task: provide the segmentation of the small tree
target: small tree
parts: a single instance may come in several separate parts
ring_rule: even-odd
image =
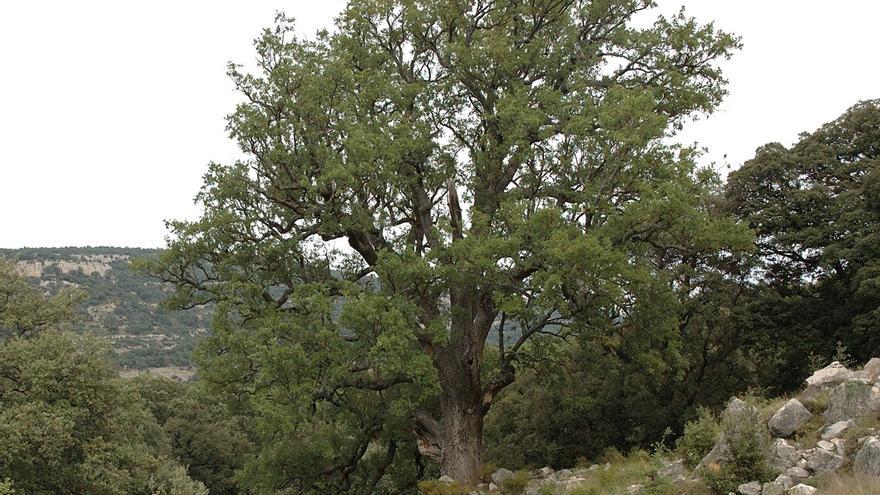
[[[216,302],[219,310],[214,336],[202,351],[203,376],[247,393],[263,426],[263,453],[251,467],[253,482],[281,488],[376,491],[386,473],[408,479],[424,475],[424,456],[437,460],[443,473],[470,485],[478,480],[483,419],[499,392],[514,381],[517,363],[533,336],[549,333],[562,337],[600,331],[611,345],[617,332],[641,332],[658,345],[676,326],[673,268],[689,251],[681,246],[722,249],[743,231],[699,207],[699,199],[713,184],[709,174],[696,175],[691,151],[671,149],[663,141],[693,113],[711,111],[724,94],[722,74],[714,64],[738,45],[735,38],[681,15],[641,28],[631,26],[633,17],[653,6],[651,1],[371,0],[350,3],[337,22],[338,33],[299,41],[284,17],[256,41],[260,74],[249,74],[232,65],[230,75],[246,100],[228,119],[230,132],[249,159],[230,165],[211,164],[199,199],[205,214],[196,222],[173,222],[170,247],[151,272],[179,287],[172,303],[184,306]],[[499,333],[498,365],[491,373],[483,363],[488,335]]]

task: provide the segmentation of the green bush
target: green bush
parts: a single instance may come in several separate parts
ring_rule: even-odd
[[[16,493],[13,487],[12,481],[7,478],[4,481],[0,481],[0,495],[13,495]]]
[[[419,492],[423,495],[467,495],[471,492],[467,487],[457,482],[444,482],[437,480],[426,480],[418,483]]]
[[[676,441],[676,452],[683,460],[685,464],[690,468],[696,467],[701,460],[712,450],[720,432],[720,427],[717,420],[709,410],[701,408],[696,419],[686,424],[682,436]]]
[[[707,465],[702,474],[710,489],[715,493],[724,494],[735,491],[739,484],[754,481],[769,482],[773,477],[773,473],[768,464],[766,456],[770,445],[771,439],[758,410],[751,403],[744,410],[731,414],[723,415],[721,423],[721,429],[728,446],[727,458],[718,464]]]
[[[525,492],[526,487],[531,479],[530,472],[523,470],[518,471],[511,477],[502,481],[500,487],[502,495],[519,495]]]

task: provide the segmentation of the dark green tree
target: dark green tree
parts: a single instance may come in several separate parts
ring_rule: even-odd
[[[438,461],[442,472],[468,484],[475,482],[480,464],[483,419],[500,391],[513,382],[517,365],[531,338],[548,332],[572,336],[594,332],[645,332],[661,342],[678,324],[668,267],[656,263],[655,250],[675,252],[683,236],[719,249],[742,232],[731,222],[718,219],[693,206],[703,184],[696,179],[692,153],[667,146],[663,140],[694,114],[713,110],[724,94],[724,80],[715,63],[729,56],[738,40],[681,14],[636,28],[632,18],[654,6],[650,0],[469,0],[371,0],[351,3],[337,21],[337,34],[322,34],[312,41],[298,40],[284,17],[257,40],[259,74],[229,71],[245,100],[228,119],[229,130],[249,159],[230,165],[211,164],[199,199],[206,213],[196,222],[171,222],[173,241],[152,272],[179,287],[171,303],[183,306],[217,302],[215,334],[202,351],[203,376],[249,395],[262,432],[261,456],[249,467],[253,484],[308,490],[381,492],[390,478],[409,485],[425,472],[424,456]],[[491,374],[484,362],[487,338],[494,328],[518,333],[498,349],[498,364]]]
[[[95,338],[77,337],[59,330],[79,294],[65,293],[49,299],[29,286],[7,265],[0,265],[0,288],[3,294],[0,319],[12,331],[0,338],[0,478],[19,494],[149,494],[202,495],[207,493],[203,485],[188,478],[184,469],[171,459],[167,439],[137,393],[120,378],[108,359],[106,346]]]
[[[809,369],[809,355],[832,357],[838,343],[843,344],[850,355],[862,362],[880,353],[880,100],[860,102],[838,118],[812,133],[802,135],[791,149],[775,142],[761,147],[755,157],[730,175],[727,193],[732,210],[755,230],[762,264],[755,276],[760,283],[743,320],[753,334],[765,336],[760,348],[770,350],[765,360],[775,360],[784,365],[773,368],[788,370],[781,376],[768,377],[774,386],[787,391],[798,387]]]

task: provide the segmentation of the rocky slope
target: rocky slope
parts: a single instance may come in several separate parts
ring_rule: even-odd
[[[729,425],[717,435],[714,445],[693,470],[687,468],[676,451],[667,449],[650,456],[644,453],[639,457],[585,467],[555,471],[549,467],[530,472],[514,472],[504,468],[495,470],[475,489],[465,489],[449,478],[443,478],[422,488],[425,494],[494,494],[558,495],[629,494],[657,495],[678,494],[725,494],[727,490],[719,491],[717,479],[723,471],[737,473],[737,469],[725,469],[743,458],[743,437],[737,429],[751,436],[756,450],[751,457],[755,466],[760,465],[761,479],[738,479],[730,495],[767,495],[880,494],[880,358],[874,358],[857,372],[836,361],[817,371],[807,379],[804,390],[795,397],[778,399],[760,404],[733,397],[719,417],[720,424]]]
[[[0,258],[13,262],[17,270],[32,283],[51,293],[63,287],[79,287],[86,292],[87,298],[73,330],[88,331],[107,338],[115,351],[116,359],[129,375],[148,370],[179,379],[186,379],[192,376],[191,350],[199,337],[207,332],[211,316],[209,310],[199,309],[181,312],[164,310],[159,306],[169,291],[168,287],[132,270],[130,266],[131,259],[155,257],[159,251],[148,249],[105,247],[71,247],[67,248],[32,248],[0,250]]]

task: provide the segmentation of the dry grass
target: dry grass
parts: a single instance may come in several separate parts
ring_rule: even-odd
[[[875,495],[880,494],[880,478],[857,474],[836,474],[824,478],[820,484],[819,495]]]

